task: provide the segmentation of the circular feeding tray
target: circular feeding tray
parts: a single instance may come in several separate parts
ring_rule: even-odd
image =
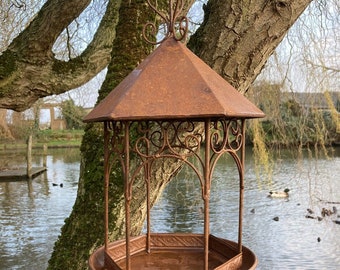
[[[150,244],[146,235],[131,238],[130,243],[130,268],[133,270],[139,270],[148,269],[159,270],[163,269],[174,270],[188,269],[192,270],[199,269],[204,269],[204,260],[205,256],[204,247],[204,234],[150,234]],[[257,262],[256,255],[246,247],[242,246],[242,253],[238,253],[238,247],[237,243],[210,235],[209,238],[208,264],[208,269],[255,269]],[[126,244],[125,240],[120,240],[109,244],[107,250],[102,247],[92,254],[89,261],[90,269],[95,270],[113,269],[114,270],[126,270]],[[149,245],[149,252],[147,251]]]

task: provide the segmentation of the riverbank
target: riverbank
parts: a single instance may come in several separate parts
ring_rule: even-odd
[[[33,138],[33,149],[43,149],[45,144],[49,148],[79,148],[81,144],[82,138],[84,134],[84,130],[63,130],[57,131],[47,130],[43,130],[36,133]],[[12,140],[0,141],[0,151],[9,150],[23,150],[27,148],[26,140],[22,139],[18,139],[16,140]],[[297,142],[284,142],[271,139],[266,142],[266,143],[269,148],[274,149],[287,149],[291,148],[295,149],[299,146]],[[340,147],[340,133],[339,136],[330,144],[324,146],[331,147]],[[318,143],[312,142],[305,142],[302,147],[305,148],[314,147]],[[252,140],[251,142],[248,137],[247,143],[248,146],[252,146]]]
[[[43,149],[45,145],[49,148],[75,148],[80,147],[82,138],[84,131],[82,130],[62,130],[58,131],[44,130],[35,134],[33,138],[33,144],[32,149]],[[25,140],[9,140],[5,141],[0,141],[0,151],[15,150],[22,150],[27,148],[27,144]]]

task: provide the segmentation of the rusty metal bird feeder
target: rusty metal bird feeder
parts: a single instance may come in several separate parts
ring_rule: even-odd
[[[84,122],[104,122],[105,236],[105,245],[92,254],[89,261],[90,268],[94,270],[103,269],[239,269],[254,269],[258,261],[252,251],[242,245],[242,226],[244,183],[245,137],[245,119],[264,117],[264,113],[242,95],[179,41],[185,37],[188,19],[180,15],[183,7],[183,1],[169,1],[169,15],[162,14],[148,1],[149,5],[165,20],[168,32],[155,50],[136,68],[99,104],[84,118]],[[150,200],[150,188],[152,184],[163,179],[155,179],[153,172],[157,162],[169,159],[182,162],[194,170],[200,184],[204,206],[204,226],[202,234],[168,233],[156,233],[151,231],[150,209],[152,204]],[[217,161],[225,154],[231,155],[238,169],[239,179],[239,210],[238,241],[236,242],[214,236],[210,233],[209,220],[209,204],[212,175]],[[112,164],[117,161],[121,163],[124,182],[125,210],[125,239],[109,243],[108,238],[109,188]],[[141,174],[144,180],[146,204],[146,233],[138,236],[131,236],[131,219],[130,210],[133,197],[134,182]],[[156,28],[151,23],[144,28],[146,34],[148,27]],[[136,161],[131,164],[130,156],[134,155]]]

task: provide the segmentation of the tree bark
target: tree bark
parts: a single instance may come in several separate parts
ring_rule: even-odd
[[[190,40],[188,46],[203,60],[237,89],[244,94],[261,71],[269,57],[286,34],[289,29],[312,0],[258,0],[254,1],[248,0],[230,0],[226,1],[210,0],[204,8],[205,12],[204,21],[202,25]]]

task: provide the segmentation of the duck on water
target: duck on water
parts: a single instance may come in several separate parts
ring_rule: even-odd
[[[268,197],[275,198],[285,198],[289,197],[289,193],[287,192],[291,191],[287,188],[285,189],[283,190],[285,191],[270,191]]]

